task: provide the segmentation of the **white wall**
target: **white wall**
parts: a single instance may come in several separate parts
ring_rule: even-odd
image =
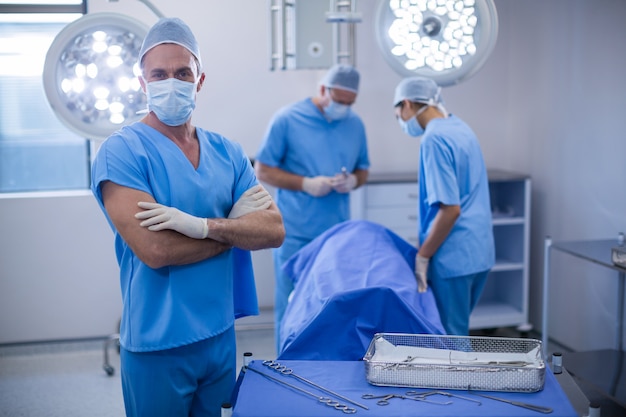
[[[517,1],[497,0],[500,28],[497,46],[484,68],[471,79],[443,90],[447,109],[468,121],[478,133],[489,168],[507,169],[530,174],[533,180],[531,279],[531,321],[539,327],[543,260],[543,239],[547,234],[558,240],[607,238],[626,230],[625,164],[626,96],[626,52],[618,43],[626,37],[626,2],[619,0],[533,0]],[[11,200],[0,199],[0,238],[4,249],[0,258],[0,342],[105,335],[118,318],[120,292],[112,287],[112,236],[90,196],[72,199],[25,199],[18,208]],[[193,28],[201,45],[207,79],[193,121],[241,143],[251,157],[257,151],[268,120],[278,107],[315,93],[322,70],[269,71],[267,1],[255,0],[224,1],[214,0],[151,1],[166,15],[181,17]],[[418,142],[403,135],[396,123],[391,106],[394,87],[401,78],[386,65],[376,43],[373,23],[378,0],[359,0],[357,5],[364,18],[357,31],[357,65],[362,75],[361,92],[355,107],[366,123],[373,172],[416,170]],[[555,255],[550,320],[551,335],[559,341],[578,349],[611,347],[616,313],[615,274]],[[90,0],[89,11],[122,11],[152,25],[157,18],[139,2]],[[254,255],[262,304],[271,303],[272,280],[269,250]],[[94,274],[89,290],[62,279],[58,275],[80,277],[86,269]],[[27,217],[52,205],[55,222],[67,225],[62,235],[54,222]],[[81,238],[87,229],[102,248],[96,252]],[[100,312],[98,317],[76,314],[84,303]],[[36,310],[45,311],[49,322],[37,321]],[[82,212],[76,214],[71,207],[81,199]],[[48,248],[66,248],[50,255]],[[30,244],[34,237],[41,242],[34,248]],[[107,271],[101,275],[93,265]],[[16,230],[19,222],[27,231]],[[72,226],[78,218],[82,226]]]

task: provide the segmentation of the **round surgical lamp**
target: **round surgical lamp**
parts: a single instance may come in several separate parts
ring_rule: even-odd
[[[141,117],[137,113],[147,108],[147,101],[137,78],[140,73],[137,60],[143,39],[148,31],[148,27],[135,19],[117,13],[95,13],[86,15],[69,24],[56,36],[47,53],[43,73],[44,88],[48,101],[59,119],[70,129],[81,136],[89,139],[102,140],[121,127],[134,121]]]
[[[378,43],[385,59],[392,68],[402,76],[424,76],[432,79],[442,86],[456,84],[468,78],[477,72],[485,62],[495,46],[498,28],[497,12],[493,0],[381,0],[377,13],[376,27]]]

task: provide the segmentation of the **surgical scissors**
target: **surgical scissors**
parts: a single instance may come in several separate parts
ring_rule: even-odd
[[[442,405],[449,405],[453,403],[449,401],[447,402],[437,402],[428,400],[423,396],[419,393],[415,391],[407,391],[405,395],[397,394],[387,394],[381,395],[367,394],[363,394],[362,397],[364,399],[378,399],[376,404],[382,406],[389,405],[389,400],[393,398],[405,399],[424,402],[433,404]]]
[[[364,399],[380,399],[375,403],[378,405],[382,406],[389,405],[389,400],[393,398],[399,397],[398,395],[394,394],[377,395],[371,394],[363,394],[362,397]]]

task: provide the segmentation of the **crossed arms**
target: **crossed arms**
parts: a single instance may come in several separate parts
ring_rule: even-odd
[[[201,219],[166,206],[159,205],[150,194],[108,181],[101,184],[103,203],[108,215],[120,235],[141,261],[152,268],[195,263],[218,255],[234,247],[249,250],[255,250],[280,246],[284,240],[285,232],[280,212],[268,193],[260,186],[253,187],[244,194],[231,211],[230,218]]]

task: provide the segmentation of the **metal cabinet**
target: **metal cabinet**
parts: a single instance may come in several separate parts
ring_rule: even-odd
[[[489,274],[483,294],[470,319],[470,328],[474,329],[499,327],[520,326],[524,329],[531,330],[528,321],[530,215],[531,181],[528,176],[493,170],[489,172],[489,183],[496,254],[496,263]]]
[[[520,326],[529,330],[528,313],[530,211],[531,181],[529,176],[494,170],[489,172],[489,182],[493,220],[493,226],[496,249],[496,264],[490,273],[483,294],[470,319],[470,328],[475,329]],[[367,184],[353,193],[351,202],[352,218],[363,219],[382,224],[412,244],[417,246],[418,216],[417,202],[418,196],[417,173],[398,173],[396,174],[371,174]]]

